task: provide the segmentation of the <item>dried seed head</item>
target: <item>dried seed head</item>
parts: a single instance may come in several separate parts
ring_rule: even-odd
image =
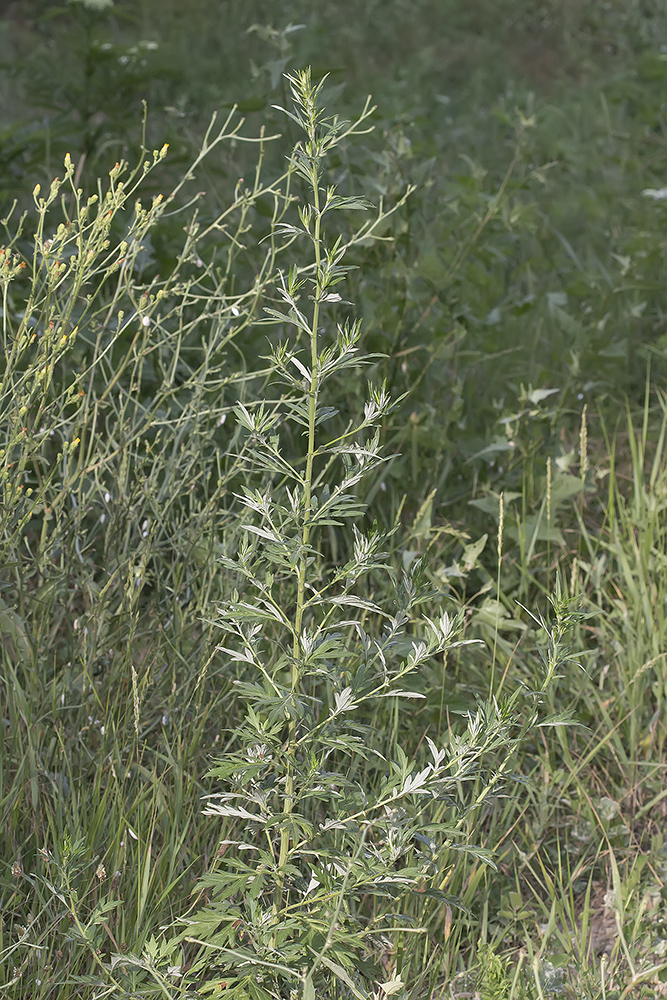
[[[501,492],[499,500],[499,514],[498,537],[498,544],[497,549],[498,561],[500,562],[502,555],[503,536],[504,526],[504,492]]]
[[[588,443],[587,426],[587,404],[585,404],[582,411],[580,433],[580,457],[580,474],[582,481],[585,481],[588,468],[588,452],[587,447]]]

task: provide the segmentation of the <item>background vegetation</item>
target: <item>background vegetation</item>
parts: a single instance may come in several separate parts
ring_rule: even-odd
[[[2,701],[0,995],[9,997],[364,996],[663,996],[667,979],[665,746],[667,735],[665,276],[667,16],[661,3],[389,0],[377,3],[78,1],[64,6],[34,1],[7,5],[0,21],[0,174],[3,349],[0,364],[0,693]],[[302,79],[300,122],[288,74],[310,65],[327,115],[357,121],[369,92],[376,107],[352,135],[311,116]],[[347,202],[317,203],[329,185]]]

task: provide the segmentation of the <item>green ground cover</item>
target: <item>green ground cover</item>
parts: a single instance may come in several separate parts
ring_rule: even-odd
[[[365,997],[662,997],[667,982],[665,745],[667,734],[665,275],[667,16],[659,3],[389,2],[120,3],[81,1],[64,6],[34,2],[10,5],[0,19],[0,156],[2,331],[0,362],[0,695],[2,706],[0,995],[8,998]]]

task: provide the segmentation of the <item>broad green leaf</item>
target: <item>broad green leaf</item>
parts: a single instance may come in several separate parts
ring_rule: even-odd
[[[302,1000],[316,1000],[316,993],[311,974],[310,973],[305,976],[302,994]]]
[[[470,572],[476,565],[480,556],[486,545],[489,535],[485,533],[475,542],[465,546],[462,557],[465,571]]]

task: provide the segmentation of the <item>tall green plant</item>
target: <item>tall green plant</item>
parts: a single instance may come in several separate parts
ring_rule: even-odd
[[[220,816],[225,833],[220,857],[202,883],[212,897],[208,906],[188,920],[179,940],[204,949],[189,971],[200,989],[233,997],[315,996],[316,990],[363,997],[383,973],[377,958],[404,926],[396,907],[407,892],[453,903],[443,890],[456,848],[475,851],[474,845],[456,843],[461,819],[480,806],[505,775],[513,746],[536,720],[534,711],[518,727],[517,696],[499,704],[492,701],[469,714],[466,728],[439,746],[428,737],[426,758],[417,764],[416,747],[385,746],[369,724],[377,700],[421,697],[408,684],[427,661],[467,642],[459,638],[464,623],[463,612],[418,618],[416,606],[435,595],[426,593],[418,562],[399,578],[384,551],[387,539],[373,526],[364,527],[363,481],[381,462],[378,426],[393,404],[383,386],[370,386],[362,414],[342,432],[327,433],[330,385],[367,359],[360,356],[360,323],[330,323],[329,306],[339,302],[346,247],[369,232],[365,225],[347,245],[326,239],[325,222],[334,211],[362,210],[367,204],[323,186],[324,161],[329,152],[365,127],[371,108],[351,124],[327,116],[319,103],[321,89],[305,71],[288,78],[295,108],[285,112],[305,135],[292,152],[291,166],[311,195],[299,208],[299,222],[280,227],[287,238],[308,240],[313,262],[280,277],[284,310],[267,309],[268,317],[293,333],[270,352],[270,368],[286,390],[276,405],[237,406],[236,417],[252,445],[245,448],[248,482],[237,498],[246,511],[246,534],[236,559],[221,560],[237,587],[232,599],[220,607],[216,623],[226,636],[222,651],[243,669],[235,688],[245,718],[211,772],[226,788],[210,797],[205,813]],[[343,566],[327,561],[323,547],[330,526],[348,525],[354,539],[352,555]],[[284,428],[292,425],[305,443],[301,456],[289,457],[283,444]],[[400,970],[392,961],[384,992],[403,992]],[[388,584],[395,595],[391,605],[375,603],[373,591]],[[484,766],[491,753],[499,767]]]

